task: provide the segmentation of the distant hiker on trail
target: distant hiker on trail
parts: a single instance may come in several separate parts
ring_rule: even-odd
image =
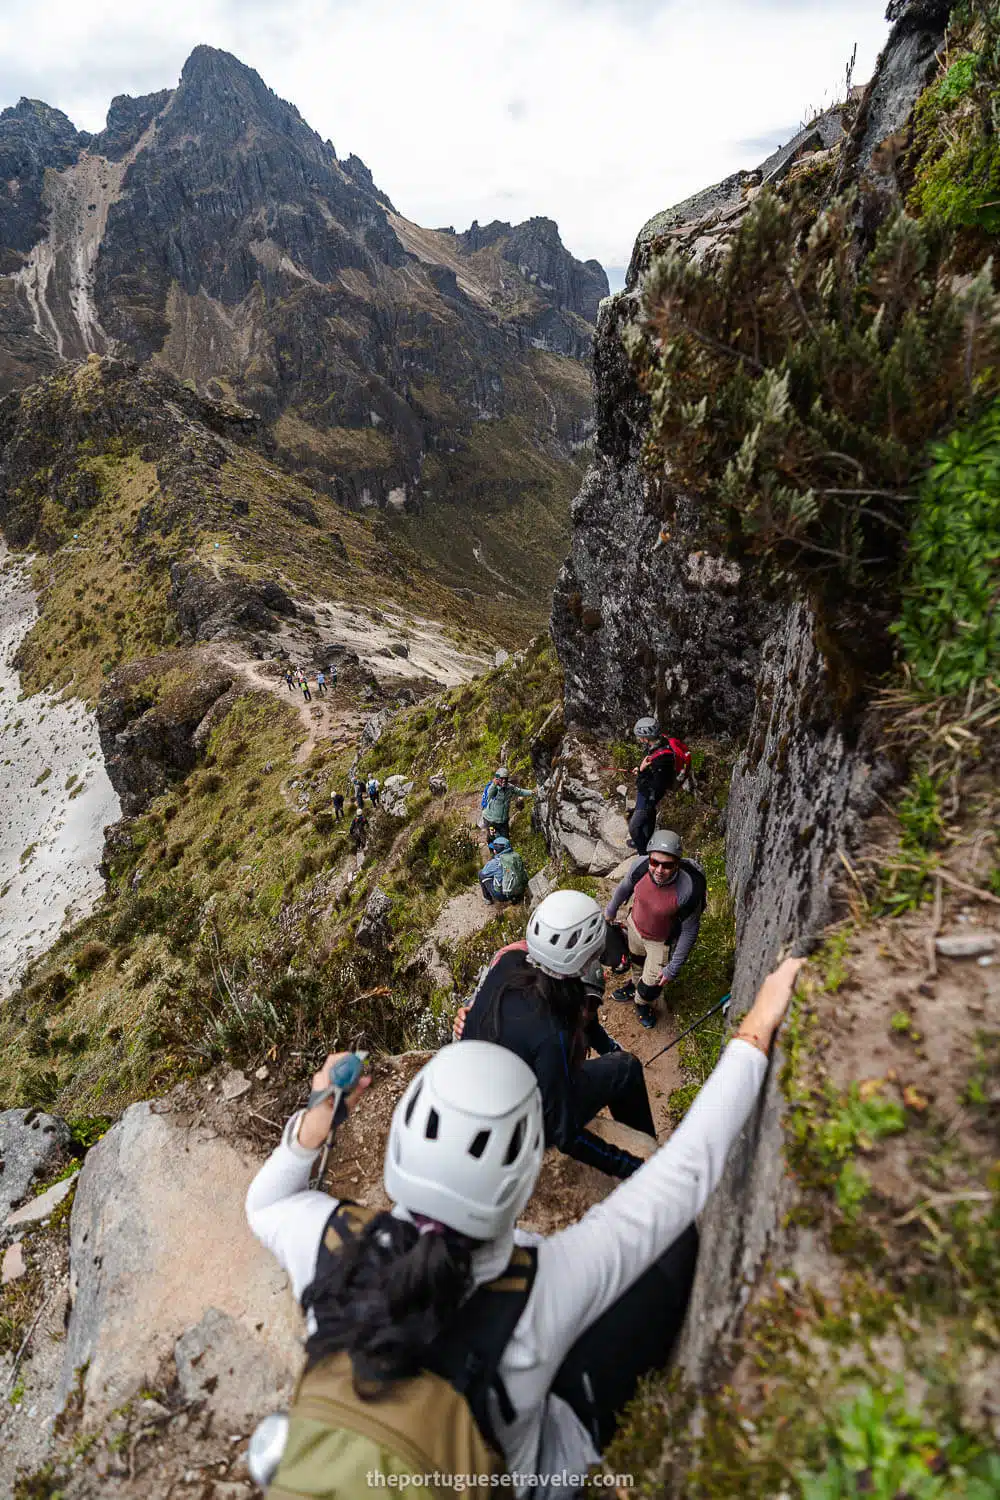
[[[589,1060],[588,1024],[595,1013],[584,979],[604,950],[609,935],[599,906],[593,898],[575,890],[559,890],[546,897],[529,919],[526,939],[497,953],[472,1002],[457,1013],[454,1035],[463,1039],[495,1042],[517,1053],[533,1069],[542,1093],[546,1146],[555,1145],[565,1153],[616,1177],[625,1178],[641,1166],[641,1158],[611,1145],[586,1130],[587,1123],[607,1105],[614,1119],[654,1138],[655,1131],[641,1062],[620,1049]]]
[[[497,835],[490,845],[492,857],[480,871],[479,880],[484,898],[488,903],[517,901],[523,897],[528,883],[528,874],[522,858],[511,846],[510,841],[501,835]]]
[[[360,850],[367,836],[368,824],[366,816],[359,808],[354,817],[349,827],[349,836],[354,844],[356,850]]]
[[[367,789],[370,800],[373,807],[379,806],[380,784],[378,778],[373,775],[368,780],[367,785]]]
[[[344,795],[338,791],[332,794],[332,799],[334,810],[335,820],[341,820],[344,815]]]
[[[697,1258],[696,1222],[721,1176],[731,1147],[751,1115],[766,1076],[769,1049],[788,1006],[801,960],[790,959],[765,980],[751,1009],[671,1138],[635,1174],[575,1223],[545,1239],[516,1229],[542,1167],[543,1105],[532,1069],[510,1051],[474,1041],[442,1048],[416,1073],[395,1107],[384,1160],[384,1185],[391,1207],[382,1213],[344,1203],[308,1185],[320,1151],[347,1111],[358,1105],[365,1079],[340,1106],[335,1095],[294,1114],[246,1194],[250,1229],[285,1270],[306,1317],[306,1361],[279,1467],[262,1477],[277,1493],[331,1500],[385,1487],[393,1476],[442,1473],[441,1494],[460,1489],[452,1474],[525,1475],[523,1491],[543,1497],[571,1496],[610,1438],[641,1377],[667,1364],[685,1315]],[[311,1081],[315,1092],[326,1090],[340,1055],[331,1055]]]
[[[290,668],[285,670],[284,679],[289,689],[294,690],[296,683],[295,676]]]
[[[326,678],[323,671],[319,670],[317,674],[317,688],[320,695],[325,695],[326,683]]]
[[[303,673],[300,677],[300,684],[306,702],[311,702],[311,693],[308,680],[306,676]]]
[[[331,689],[337,685],[338,679],[338,670],[336,666],[332,664],[328,667],[327,678]]]
[[[534,791],[511,784],[509,769],[505,766],[499,766],[484,790],[482,798],[482,822],[487,834],[487,841],[491,846],[497,835],[510,839],[510,809],[512,800],[535,796]]]
[[[633,904],[626,927],[632,966],[632,978],[613,994],[616,1000],[635,1003],[637,1016],[644,1029],[656,1026],[655,1008],[664,986],[676,978],[697,940],[707,892],[705,877],[696,864],[682,858],[682,842],[675,832],[660,829],[651,836],[647,855],[636,860],[631,869],[616,888],[604,912],[607,922],[613,922],[620,908],[631,899]]]
[[[363,808],[365,799],[365,794],[366,782],[360,779],[356,779],[354,785],[355,801],[359,809]]]
[[[681,741],[665,737],[655,719],[651,717],[639,718],[634,727],[634,735],[644,747],[646,752],[636,773],[636,804],[629,822],[630,841],[638,853],[646,853],[650,836],[656,827],[657,807],[664,794],[689,772],[691,760],[690,751]]]

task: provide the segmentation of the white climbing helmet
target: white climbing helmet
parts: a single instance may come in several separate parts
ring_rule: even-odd
[[[642,717],[636,721],[633,731],[635,738],[642,740],[654,740],[660,737],[660,730],[657,720],[652,717]]]
[[[432,1218],[478,1240],[493,1240],[511,1229],[531,1195],[544,1153],[544,1126],[541,1097],[533,1071],[519,1056],[493,1043],[471,1040],[442,1047],[413,1079],[394,1110],[384,1164],[384,1186],[390,1198],[411,1212]]]
[[[601,908],[593,898],[581,892],[572,890],[558,890],[546,897],[529,919],[526,937],[529,958],[546,973],[556,978],[580,975],[592,959],[603,951],[606,939],[605,922]]]

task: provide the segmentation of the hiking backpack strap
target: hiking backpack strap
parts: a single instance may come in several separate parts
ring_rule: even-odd
[[[493,1392],[502,1421],[509,1425],[517,1414],[499,1372],[499,1364],[530,1297],[537,1269],[537,1248],[516,1246],[506,1269],[500,1277],[479,1287],[463,1305],[459,1319],[428,1350],[426,1368],[445,1379],[465,1399],[486,1442],[499,1453],[503,1451],[495,1433],[489,1393]]]
[[[677,917],[682,921],[694,913],[702,913],[707,907],[707,881],[704,872],[693,860],[681,859],[681,868],[687,873],[692,883],[692,894],[689,899],[678,907]]]
[[[359,1236],[368,1222],[375,1216],[377,1211],[349,1200],[341,1200],[331,1213],[323,1232],[318,1252],[314,1281],[320,1281],[329,1270],[331,1260],[336,1257],[347,1243]]]

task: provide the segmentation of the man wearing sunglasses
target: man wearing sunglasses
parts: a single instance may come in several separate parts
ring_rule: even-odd
[[[706,903],[706,881],[697,865],[682,858],[682,842],[677,833],[660,829],[650,837],[646,854],[638,860],[616,888],[604,912],[606,920],[613,923],[620,908],[631,899],[632,905],[626,929],[633,977],[613,994],[615,999],[635,1003],[637,1016],[643,1028],[656,1026],[656,1006],[664,985],[675,979],[697,940],[701,915]]]

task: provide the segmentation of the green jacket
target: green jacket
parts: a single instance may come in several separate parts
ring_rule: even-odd
[[[511,801],[516,798],[535,796],[534,791],[509,784],[501,789],[492,780],[489,785],[487,798],[483,811],[483,819],[486,824],[503,825],[509,822]]]

